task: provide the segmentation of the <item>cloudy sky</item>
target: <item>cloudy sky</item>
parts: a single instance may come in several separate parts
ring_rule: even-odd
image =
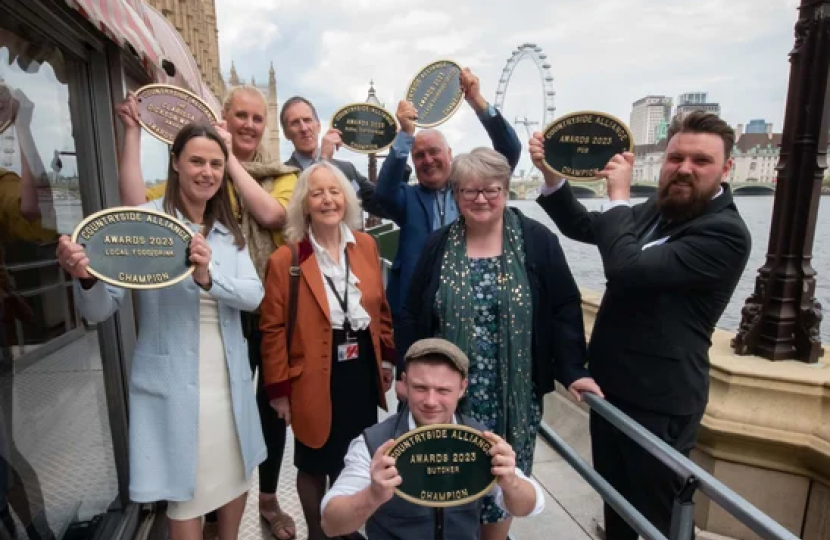
[[[721,104],[723,117],[733,125],[762,117],[781,131],[789,67],[787,54],[792,46],[797,0],[660,0],[459,0],[419,3],[399,0],[248,0],[244,9],[234,0],[216,0],[222,68],[227,77],[232,60],[241,78],[266,82],[271,62],[276,69],[279,102],[299,93],[315,102],[325,130],[333,111],[346,104],[365,100],[369,81],[373,79],[381,102],[393,113],[413,76],[428,63],[446,57],[471,68],[481,79],[484,96],[493,103],[500,75],[513,50],[523,43],[535,43],[547,54],[556,92],[556,116],[583,109],[603,110],[628,122],[632,102],[650,93],[675,97],[689,91],[707,91],[710,100]],[[542,87],[539,72],[531,60],[520,62],[512,75],[502,111],[508,119],[542,120]],[[489,143],[488,138],[467,106],[441,127],[456,153]],[[338,155],[365,168],[365,157],[341,151]],[[522,140],[528,139],[523,125],[514,125]],[[282,144],[284,159],[291,152],[290,144]],[[528,168],[529,160],[525,157],[518,168]]]

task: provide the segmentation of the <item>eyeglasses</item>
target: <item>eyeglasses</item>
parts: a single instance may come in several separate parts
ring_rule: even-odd
[[[478,197],[479,194],[483,194],[486,200],[493,200],[499,197],[502,191],[502,187],[498,186],[492,186],[484,189],[459,189],[459,193],[462,199],[469,202],[475,201]]]

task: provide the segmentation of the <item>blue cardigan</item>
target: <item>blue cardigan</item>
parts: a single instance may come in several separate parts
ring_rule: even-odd
[[[195,490],[198,449],[198,429],[210,429],[210,426],[199,426],[199,287],[191,277],[174,285],[159,289],[137,291],[139,332],[129,380],[129,427],[130,497],[134,502],[185,501],[192,498]],[[246,475],[249,479],[255,467],[266,458],[266,449],[260,424],[245,340],[242,333],[240,311],[254,311],[259,305],[265,293],[246,248],[239,251],[230,230],[217,222],[206,238],[212,252],[212,286],[209,292],[218,302],[220,326],[230,381],[233,410]],[[96,323],[106,320],[119,309],[126,290],[107,285],[100,281],[85,291],[76,279],[74,289],[80,314],[89,322]],[[156,200],[142,206],[163,212],[163,200]]]

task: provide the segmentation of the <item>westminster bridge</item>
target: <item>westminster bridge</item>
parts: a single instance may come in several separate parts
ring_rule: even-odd
[[[539,195],[539,191],[543,184],[542,178],[532,177],[528,179],[515,177],[511,180],[510,191],[510,200],[529,200],[534,199]],[[730,186],[734,195],[738,196],[763,195],[773,195],[775,191],[775,183],[749,182],[732,182]],[[604,179],[588,182],[572,182],[571,186],[577,197],[582,198],[606,197],[606,183]],[[636,182],[631,184],[631,192],[633,197],[647,197],[657,192],[657,182]]]

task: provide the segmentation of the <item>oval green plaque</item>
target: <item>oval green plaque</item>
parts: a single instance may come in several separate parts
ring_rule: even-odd
[[[633,150],[633,137],[628,127],[618,119],[608,114],[591,111],[580,111],[561,117],[549,124],[543,132],[545,156],[544,160],[545,166],[557,174],[574,181],[592,181],[597,179],[597,173],[604,168],[610,159],[618,153],[629,152]]]
[[[442,60],[431,63],[421,70],[410,83],[406,95],[406,100],[412,102],[419,113],[415,125],[423,128],[436,126],[446,121],[457,111],[461,104],[464,96],[461,86],[460,77],[462,70],[457,63],[447,60]]]
[[[491,490],[496,480],[491,471],[491,457],[488,453],[492,445],[481,432],[467,426],[452,424],[436,424],[415,429],[398,438],[387,454],[395,458],[397,470],[403,481],[396,489],[396,495],[417,505],[433,507],[448,507],[466,504],[483,496]]]
[[[381,107],[366,103],[355,103],[339,109],[334,115],[331,122],[332,127],[340,131],[343,145],[356,152],[363,153],[380,153],[393,143],[397,130],[397,123],[394,117],[387,111]]]
[[[216,115],[202,99],[193,93],[174,86],[162,84],[151,84],[140,88],[134,93],[138,102],[139,122],[145,130],[166,144],[171,145],[181,128],[190,123],[197,122],[214,125],[217,121]]]
[[[130,289],[152,289],[165,287],[180,282],[192,273],[194,268],[189,261],[189,246],[193,234],[187,226],[177,219],[161,212],[133,207],[116,207],[98,212],[88,217],[77,226],[71,239],[84,247],[89,263],[88,271],[94,276],[109,284]]]

